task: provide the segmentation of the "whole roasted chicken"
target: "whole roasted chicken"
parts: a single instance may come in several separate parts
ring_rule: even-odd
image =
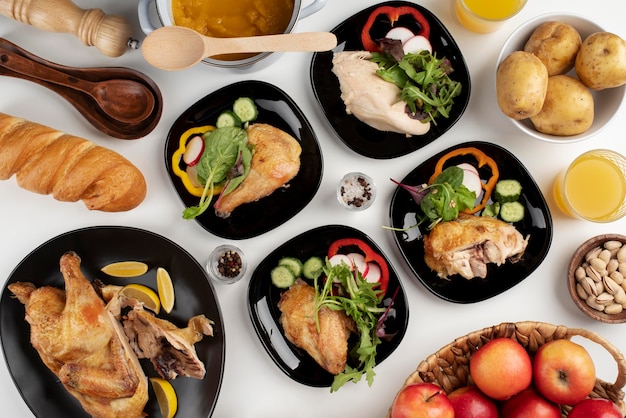
[[[118,322],[106,309],[103,301],[80,270],[80,258],[75,252],[67,252],[60,258],[60,267],[65,283],[65,290],[49,286],[36,288],[34,284],[27,282],[11,283],[8,288],[25,307],[25,318],[31,328],[30,339],[45,365],[57,376],[68,392],[78,399],[85,411],[95,418],[123,418],[144,417],[143,411],[148,399],[147,379]]]

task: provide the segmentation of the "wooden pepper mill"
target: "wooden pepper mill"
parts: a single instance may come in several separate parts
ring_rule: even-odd
[[[73,34],[87,46],[95,46],[99,51],[108,56],[115,57],[121,56],[129,47],[137,48],[139,42],[131,38],[132,29],[128,21],[122,17],[113,15],[107,15],[100,9],[81,9],[69,0],[0,0],[0,14],[46,31],[69,33]]]

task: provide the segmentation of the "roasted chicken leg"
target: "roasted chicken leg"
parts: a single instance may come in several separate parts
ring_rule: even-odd
[[[347,316],[344,312],[332,310],[326,307],[321,308],[318,313],[319,319],[319,332],[315,320],[314,298],[315,294],[314,288],[299,279],[291,288],[282,294],[278,306],[282,314],[280,320],[286,338],[295,345],[303,349],[322,367],[330,373],[335,375],[344,371],[347,362],[348,348],[348,339],[351,332],[356,328],[353,320]]]
[[[66,389],[77,398],[86,412],[97,418],[121,418],[144,417],[143,410],[148,399],[147,379],[121,328],[113,316],[106,311],[104,303],[80,269],[80,258],[75,252],[68,252],[61,257],[60,266],[65,282],[65,290],[47,286],[37,288],[32,283],[18,282],[8,285],[9,289],[26,308],[25,320],[31,325],[30,341],[45,364],[59,379]]]

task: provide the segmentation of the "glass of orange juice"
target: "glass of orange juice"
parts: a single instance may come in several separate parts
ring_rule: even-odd
[[[525,5],[528,0],[456,0],[456,15],[460,22],[469,30],[479,33],[489,33],[494,31],[501,27],[504,22],[518,13]]]
[[[560,173],[554,182],[553,191],[554,198],[558,206],[563,212],[571,217],[580,218],[595,222],[612,222],[626,215],[626,157],[614,151],[605,149],[596,149],[582,154],[573,161],[566,170]]]

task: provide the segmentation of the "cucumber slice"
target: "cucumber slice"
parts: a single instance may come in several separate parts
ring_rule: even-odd
[[[299,259],[292,257],[283,257],[283,258],[279,260],[278,265],[283,265],[288,267],[293,273],[296,277],[298,277],[302,276],[303,270],[303,264]]]
[[[324,262],[320,257],[313,256],[306,260],[303,266],[303,274],[305,278],[313,280],[321,276],[323,272]]]
[[[288,266],[284,265],[278,265],[271,270],[270,274],[272,283],[277,287],[282,288],[288,288],[295,283],[296,277]]]
[[[522,187],[518,180],[511,179],[507,179],[505,180],[501,180],[497,182],[495,187],[494,194],[495,200],[501,203],[509,202],[513,202],[518,200],[520,196],[522,191]]]
[[[223,111],[218,117],[216,123],[216,127],[218,128],[236,126],[234,127],[239,127],[242,125],[242,121],[235,112],[231,111]]]
[[[500,213],[500,217],[503,221],[508,222],[517,222],[521,221],[524,217],[525,213],[525,208],[520,202],[516,201],[514,202],[506,202],[501,204]]]
[[[498,202],[494,202],[494,203],[486,205],[482,212],[482,216],[486,216],[497,217],[500,211],[500,203]]]
[[[233,108],[234,113],[238,116],[242,123],[248,122],[256,120],[258,114],[258,110],[256,105],[252,99],[247,97],[242,97],[234,101]]]

